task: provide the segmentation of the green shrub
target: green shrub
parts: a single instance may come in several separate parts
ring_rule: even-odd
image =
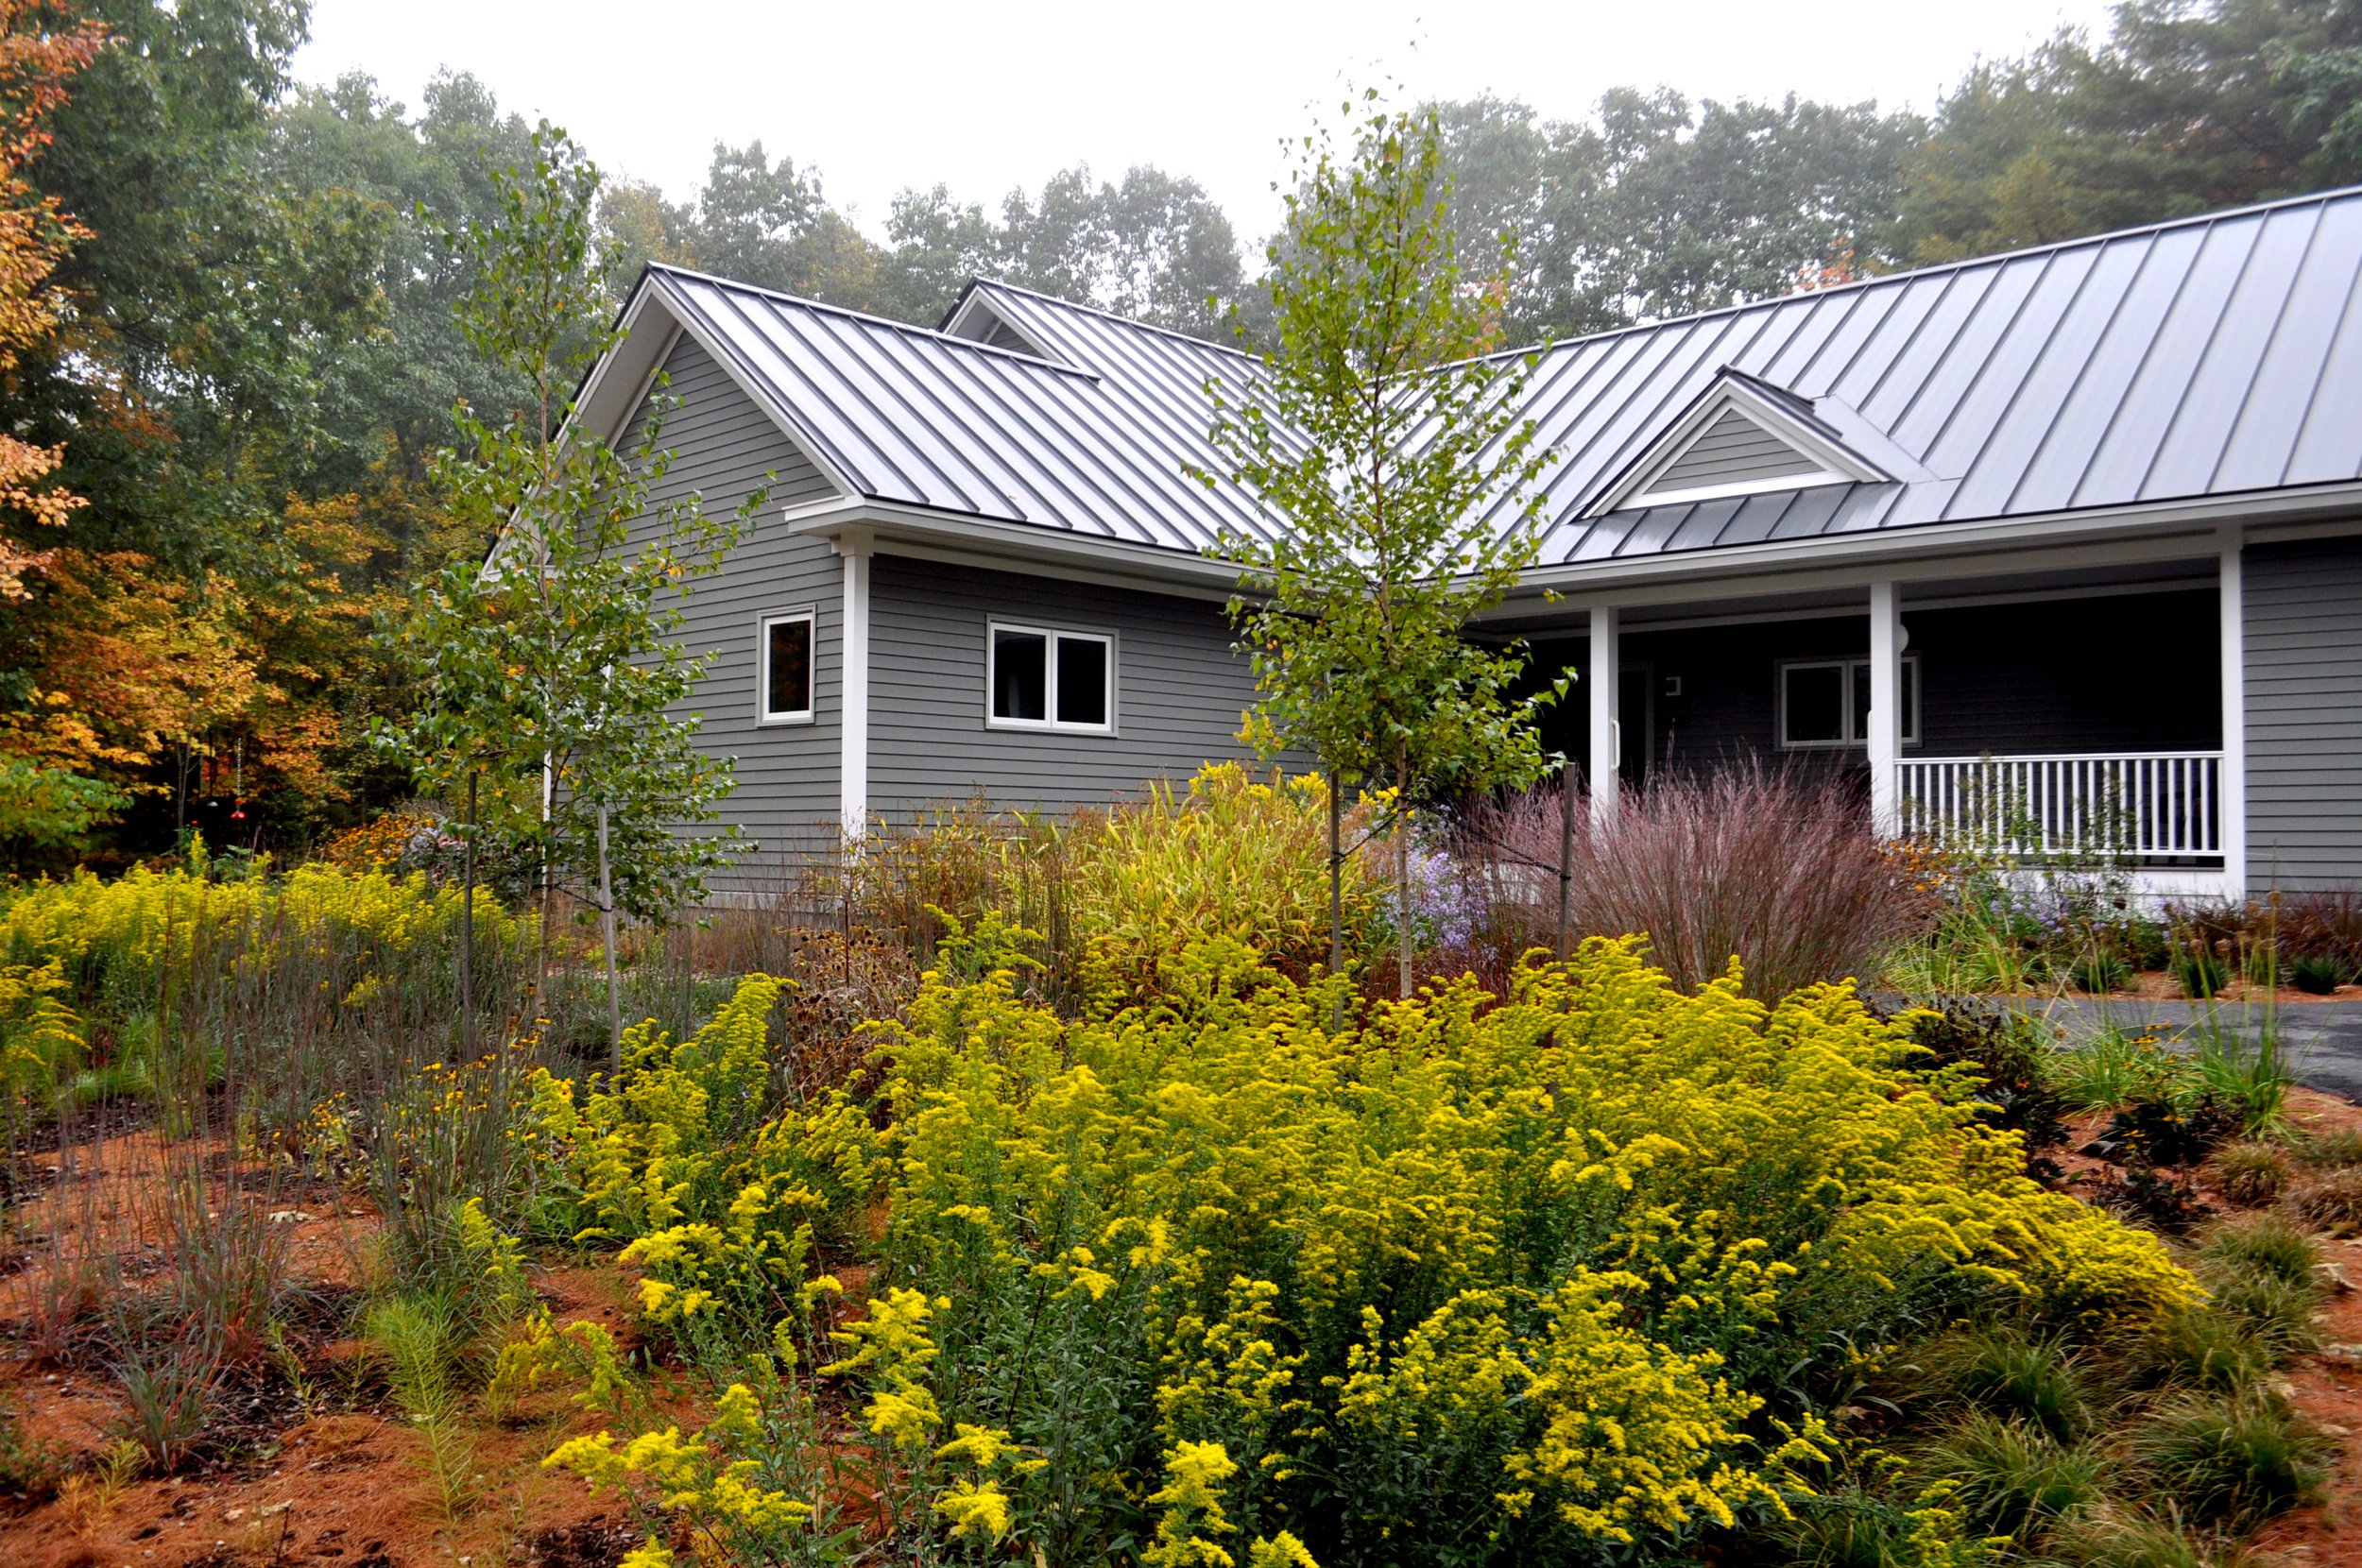
[[[2250,1207],[2266,1206],[2277,1202],[2286,1188],[2290,1176],[2290,1162],[2283,1148],[2273,1143],[2251,1140],[2219,1147],[2208,1161],[2207,1177],[2212,1185],[2231,1202]]]
[[[2286,1201],[2289,1210],[2302,1219],[2341,1234],[2362,1228],[2362,1165],[2335,1167],[2301,1185]]]
[[[2276,1348],[2260,1338],[2249,1324],[2227,1314],[2202,1306],[2181,1310],[2165,1317],[2133,1343],[2131,1357],[2133,1369],[2148,1384],[2234,1391],[2254,1388],[2280,1362]]]
[[[1968,1331],[1936,1342],[1927,1352],[1928,1372],[1943,1394],[1987,1414],[2023,1421],[2048,1437],[2071,1441],[2084,1434],[2093,1421],[2089,1369],[2082,1356],[2059,1337],[2028,1335],[2015,1328],[1995,1326]]]
[[[2176,947],[2171,962],[2171,972],[2183,996],[2192,999],[2210,999],[2220,995],[2230,979],[2230,967],[2226,961],[2202,947],[2184,944]]]
[[[2289,1144],[2291,1154],[2303,1165],[2318,1168],[2336,1168],[2362,1165],[2362,1128],[2307,1133]]]
[[[1988,1554],[1979,1543],[1964,1538],[1967,1525],[1958,1509],[1932,1503],[1911,1504],[1854,1484],[1794,1496],[1789,1500],[1787,1517],[1771,1517],[1762,1527],[1761,1554],[1742,1551],[1730,1560],[1775,1562],[1794,1568],[1960,1568],[1986,1560]]]
[[[2289,977],[2299,990],[2315,995],[2329,995],[2347,980],[2344,967],[2337,960],[2319,955],[2302,955],[2295,958],[2289,965]]]
[[[2139,1101],[2172,1102],[2184,1099],[2196,1091],[2197,1070],[2191,1060],[2164,1048],[2153,1033],[2129,1034],[2112,1023],[2062,1053],[2055,1079],[2064,1102],[2081,1109],[2109,1110]]]
[[[2104,995],[2121,989],[2131,981],[2134,973],[2130,962],[2112,952],[2101,952],[2080,958],[2071,965],[2070,976],[2078,988],[2092,996]]]
[[[2336,1445],[2274,1395],[2252,1392],[2234,1396],[2193,1396],[2174,1401],[2153,1412],[2131,1438],[2131,1452],[2160,1493],[2172,1498],[2193,1517],[2203,1520],[2255,1521],[2317,1498]]]
[[[2098,1502],[2105,1494],[2106,1457],[2096,1447],[2066,1443],[2025,1422],[1974,1413],[1920,1453],[1915,1473],[1957,1486],[1953,1499],[1983,1532],[2009,1535],[2026,1548],[2059,1521]]]
[[[2182,1529],[2176,1520],[2105,1505],[2070,1523],[2052,1539],[2049,1557],[2079,1568],[2257,1568],[2258,1559],[2238,1545],[2209,1539],[2202,1542]]]
[[[1069,914],[1085,1004],[1104,1013],[1168,995],[1170,974],[1186,942],[1227,936],[1254,948],[1270,964],[1301,979],[1328,965],[1330,932],[1326,782],[1317,775],[1258,778],[1241,765],[1226,763],[1204,767],[1177,795],[1168,784],[1155,784],[1144,799],[1078,822],[1067,834]],[[1343,887],[1348,954],[1360,955],[1363,929],[1379,916],[1373,853],[1347,858]],[[1357,810],[1354,835],[1366,830]]]
[[[2213,1309],[2241,1321],[2257,1339],[2272,1349],[2281,1360],[2317,1347],[2320,1338],[2312,1321],[2320,1300],[2320,1292],[2309,1285],[2298,1285],[2258,1270],[2239,1270],[2227,1273],[2208,1273],[2208,1283],[2213,1295]]]
[[[2311,1235],[2283,1215],[2260,1214],[2226,1219],[2210,1228],[2201,1241],[2198,1253],[2202,1263],[2219,1270],[2251,1271],[2276,1279],[2290,1286],[2319,1290],[2320,1251]]]

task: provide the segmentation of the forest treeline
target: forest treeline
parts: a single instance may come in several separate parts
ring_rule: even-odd
[[[497,415],[525,391],[467,343],[454,311],[470,287],[467,234],[496,217],[495,170],[529,156],[532,128],[456,66],[406,103],[365,77],[304,85],[288,73],[308,21],[303,0],[0,0],[0,866],[157,852],[191,825],[214,842],[288,849],[384,809],[409,776],[368,745],[369,724],[406,701],[373,630],[434,568],[487,543],[453,520],[431,477],[459,401]],[[1671,88],[1617,89],[1574,121],[1499,96],[1435,104],[1453,176],[1452,218],[1464,247],[1508,250],[1500,331],[1524,341],[1581,332],[2362,179],[2362,5],[2349,0],[2132,0],[2101,35],[2062,34],[2018,59],[1974,63],[1928,112],[1808,101],[1696,100]],[[661,259],[931,326],[979,272],[1204,335],[1220,335],[1227,306],[1255,320],[1258,248],[1187,174],[1138,166],[1111,179],[1078,163],[987,206],[960,200],[919,170],[871,234],[831,203],[820,169],[757,143],[720,146],[693,193],[612,180],[602,193],[594,263],[618,298],[643,262]]]

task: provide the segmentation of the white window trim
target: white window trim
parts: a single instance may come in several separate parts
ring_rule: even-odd
[[[812,724],[816,719],[818,638],[816,605],[806,605],[764,614],[759,617],[756,640],[755,721],[761,726]],[[775,712],[769,708],[770,676],[770,631],[775,625],[798,621],[806,622],[809,632],[807,707],[797,711]]]
[[[987,622],[984,693],[985,727],[1015,731],[1115,735],[1119,682],[1119,646],[1114,633],[992,619]],[[998,717],[993,710],[997,680],[998,638],[1003,632],[1038,636],[1046,639],[1044,711],[1051,716],[1038,721]],[[1094,640],[1105,648],[1105,723],[1084,724],[1057,721],[1057,670],[1056,642],[1061,639]]]
[[[1856,708],[1854,683],[1856,669],[1869,662],[1866,656],[1784,659],[1775,662],[1775,736],[1779,751],[1867,751],[1867,736],[1851,736],[1843,740],[1792,741],[1788,738],[1787,676],[1790,670],[1834,668],[1843,671],[1841,711],[1846,727],[1852,728]],[[1920,743],[1919,726],[1923,710],[1919,654],[1904,654],[1901,672],[1908,687],[1908,709],[1913,725],[1901,736],[1902,744],[1914,747]]]

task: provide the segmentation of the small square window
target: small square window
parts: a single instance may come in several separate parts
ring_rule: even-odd
[[[1789,661],[1778,666],[1778,741],[1783,749],[1839,749],[1866,747],[1871,696],[1871,666],[1868,660]],[[1911,654],[1901,661],[1901,738],[1904,744],[1918,744],[1919,659]]]
[[[1065,729],[1104,732],[1112,728],[1114,640],[1105,634],[995,624],[989,629],[989,721],[994,726]]]
[[[768,723],[808,722],[813,717],[813,680],[814,613],[803,611],[763,618],[760,640],[760,720]]]

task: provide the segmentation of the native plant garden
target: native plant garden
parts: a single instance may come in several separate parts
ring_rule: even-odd
[[[1512,897],[1466,845],[1422,843],[1415,996],[1400,1001],[1393,858],[1348,862],[1344,976],[1329,972],[1326,787],[1232,768],[1064,825],[950,810],[793,892],[623,945],[624,1066],[611,1071],[599,942],[480,893],[471,915],[474,1016],[458,1012],[459,891],[400,860],[432,852],[423,831],[356,839],[335,860],[272,874],[207,864],[22,887],[0,909],[10,1148],[6,1315],[22,1359],[0,1434],[23,1541],[272,1558],[350,1540],[408,1561],[599,1548],[610,1560],[1288,1562],[2219,1560],[2285,1510],[2321,1501],[2336,1448],[2287,1381],[2322,1344],[2362,1137],[2268,1074],[2219,1077],[2152,1047],[2064,1055],[2004,1009],[1873,1006],[1843,976],[1759,996],[1739,963],[1677,984],[1637,938],[1589,934],[1553,960],[1554,899]],[[1817,870],[1884,880],[1889,918],[1926,929],[1923,868],[1857,837]],[[318,1461],[381,1499],[363,1522],[290,1475]],[[1688,834],[1679,810],[1641,802],[1624,832]],[[1743,893],[1749,845],[1724,844],[1725,897]],[[1384,819],[1383,802],[1355,802],[1349,833]],[[1826,929],[1835,949],[1891,934]]]
[[[1567,689],[1463,634],[1531,557],[1540,452],[1502,408],[1523,365],[1484,352],[1520,311],[1517,233],[1455,215],[1444,117],[1360,100],[1305,153],[1258,308],[1183,323],[1241,332],[1267,374],[1208,399],[1223,471],[1292,522],[1289,545],[1224,544],[1242,585],[1231,612],[1263,695],[1243,734],[1266,753],[1056,818],[950,800],[922,821],[856,825],[841,853],[766,868],[725,827],[733,777],[688,716],[709,653],[678,645],[679,603],[759,520],[762,492],[651,507],[670,397],[615,444],[568,428],[568,391],[608,339],[598,268],[628,215],[562,132],[505,123],[467,220],[399,229],[436,286],[400,300],[483,374],[370,468],[369,505],[293,499],[304,540],[371,562],[371,604],[261,545],[238,567],[311,601],[210,595],[273,634],[269,659],[239,664],[228,630],[111,622],[106,639],[65,635],[96,557],[75,543],[0,554],[0,592],[53,661],[5,690],[11,846],[47,866],[0,889],[0,1558],[44,1563],[402,1564],[1143,1563],[1167,1568],[1513,1563],[2235,1564],[2334,1526],[2361,1318],[2339,1266],[2362,1219],[2362,1115],[2296,1085],[2268,1014],[2284,986],[2348,985],[2362,949],[2350,902],[2151,911],[2101,867],[2034,867],[1872,835],[1852,794],[1801,772],[1660,778],[1595,823],[1532,722]],[[356,826],[285,858],[187,831],[193,786],[242,807],[248,739],[282,792],[300,774]],[[2045,998],[2122,988],[2144,964],[2199,996],[2253,993],[2261,1030],[2060,1031]],[[180,15],[120,6],[151,42],[128,82],[98,28],[58,32],[39,101],[27,136],[86,67],[98,109],[163,103]],[[76,707],[75,679],[130,656],[188,676],[145,753]],[[73,867],[57,856],[141,792],[178,747],[171,849]],[[365,681],[306,639],[332,619],[358,644],[376,608]],[[362,89],[303,112],[388,128]],[[385,550],[364,537],[413,493],[436,498]],[[306,745],[237,726],[262,708],[297,714]],[[334,219],[337,207],[222,198],[243,213]],[[386,697],[330,723],[316,686]],[[231,443],[246,471],[315,442]],[[29,353],[61,324],[37,310],[17,322]],[[62,459],[18,442],[26,485]],[[71,252],[59,226],[31,277]]]

